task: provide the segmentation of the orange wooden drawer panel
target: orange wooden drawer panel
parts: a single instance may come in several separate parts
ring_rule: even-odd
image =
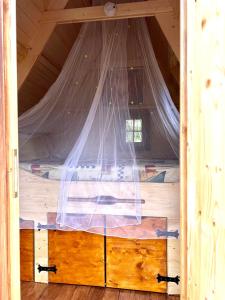
[[[127,289],[153,291],[162,293],[167,291],[167,286],[165,282],[157,283],[157,277],[158,273],[165,276],[167,275],[167,241],[162,239],[155,239],[157,229],[164,230],[168,227],[166,218],[155,218],[145,217],[138,231],[136,226],[128,226],[122,229],[130,232],[139,238],[144,238],[147,229],[151,234],[151,239],[147,240],[137,239],[125,239],[113,237],[97,235],[84,232],[52,230],[48,230],[48,266],[56,265],[57,270],[56,274],[49,271],[48,278],[49,282],[83,285],[104,286]],[[34,234],[33,230],[21,230],[21,274],[22,280],[34,280]],[[107,229],[107,234],[120,234],[121,228],[111,230]],[[53,224],[52,214],[49,214],[48,219],[49,224]]]
[[[158,284],[157,277],[158,273],[162,275],[167,275],[167,241],[162,239],[156,239],[156,229],[166,230],[167,226],[167,218],[160,218],[144,217],[140,225],[136,226],[128,226],[123,228],[129,235],[129,230],[135,236],[142,239],[123,239],[114,237],[106,237],[106,270],[107,286],[112,287],[128,289],[141,290],[166,293],[167,289],[167,284],[164,282]],[[121,228],[113,229],[114,234],[121,230]],[[150,239],[144,239],[146,236],[146,232],[148,232],[147,237]],[[107,230],[107,233],[112,233],[112,230]]]
[[[21,278],[22,281],[34,281],[34,231],[30,229],[21,229],[20,232],[20,262],[21,266],[20,270]]]
[[[115,238],[108,237],[106,246],[107,256],[107,264],[106,270],[107,286],[109,287],[129,289],[150,291],[154,292],[167,293],[167,284],[164,282],[158,283],[157,278],[158,273],[163,274],[167,274],[167,261],[166,257],[167,253],[167,240],[138,240]]]
[[[104,263],[104,237],[99,235],[90,234],[85,232],[54,231],[52,231],[51,229],[48,234],[49,242],[49,265],[56,265],[57,269],[56,274],[52,273],[49,273],[49,282],[75,284],[82,285],[105,286]]]

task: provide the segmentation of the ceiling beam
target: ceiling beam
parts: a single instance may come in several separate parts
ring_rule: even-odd
[[[55,23],[47,24],[40,23],[39,26],[38,30],[38,34],[34,36],[30,43],[29,51],[28,52],[26,56],[22,61],[18,63],[18,88],[20,88],[27,77],[31,69],[36,61],[38,57],[41,53],[45,45],[53,31],[56,25]],[[50,0],[52,1],[45,2],[48,3],[48,9],[53,10],[57,9],[61,9],[65,7],[68,1],[69,0],[62,0],[58,1],[54,0],[54,1]]]
[[[107,17],[104,11],[104,6],[96,6],[79,8],[48,11],[44,12],[40,21],[41,24],[55,24],[75,23],[97,21],[112,20],[121,19],[142,17],[153,16],[166,13],[173,12],[172,7],[168,0],[151,0],[147,1],[117,4],[117,8],[115,16],[111,17]]]
[[[166,13],[162,15],[163,14],[157,14],[156,17],[157,20],[168,42],[174,53],[179,61],[180,61],[180,13],[179,15],[180,9],[179,0],[169,0],[169,2],[172,8],[172,11]]]

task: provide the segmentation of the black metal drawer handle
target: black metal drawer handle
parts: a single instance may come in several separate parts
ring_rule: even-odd
[[[173,282],[177,284],[178,286],[180,279],[181,278],[177,275],[176,277],[171,277],[161,276],[159,273],[157,277],[158,283],[165,281],[163,282]]]
[[[47,225],[49,224],[43,225],[40,223],[38,223],[37,228],[40,232],[41,228],[43,231],[43,229],[48,230],[56,230],[56,225],[52,224],[54,225]]]
[[[171,237],[175,237],[177,240],[179,236],[179,234],[178,230],[174,231],[170,231],[162,230],[157,229],[156,232],[157,237],[167,237],[165,238]]]
[[[38,268],[39,273],[43,271],[48,272],[54,272],[56,275],[57,270],[56,265],[52,266],[41,266],[39,263]]]

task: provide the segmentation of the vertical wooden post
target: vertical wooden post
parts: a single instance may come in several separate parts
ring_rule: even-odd
[[[18,173],[17,166],[18,143],[17,112],[17,94],[16,55],[16,1],[12,0],[1,0],[0,3],[0,299],[4,300],[9,299],[9,300],[20,299],[20,287],[19,230],[19,210],[17,174]]]
[[[181,234],[180,239],[181,243],[180,248],[180,265],[181,285],[180,294],[182,300],[187,300],[187,100],[187,78],[188,74],[187,57],[187,6],[189,0],[181,0],[180,13],[180,224]]]
[[[224,281],[225,257],[224,253],[225,245],[225,137],[225,41],[225,13],[223,0],[184,0],[182,9],[183,13],[182,42],[183,51],[182,63],[183,67],[181,84],[182,88],[181,101],[181,132],[182,136],[181,151],[182,170],[181,177],[184,176],[181,183],[182,191],[181,197],[182,243],[182,299],[215,300],[224,298]]]

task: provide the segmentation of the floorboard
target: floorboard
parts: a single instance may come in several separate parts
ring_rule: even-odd
[[[181,298],[178,296],[168,296],[164,294],[151,293],[147,292],[133,291],[119,289],[107,288],[96,287],[82,286],[69,285],[61,284],[43,284],[31,282],[21,282],[21,288],[22,300],[85,300],[178,300]]]

